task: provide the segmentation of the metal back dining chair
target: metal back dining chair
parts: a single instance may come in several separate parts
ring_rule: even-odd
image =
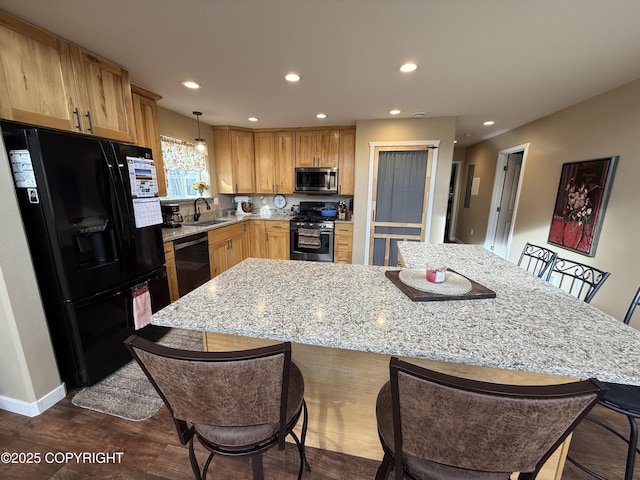
[[[602,285],[610,275],[610,272],[606,272],[582,263],[573,261],[557,256],[548,271],[546,278],[550,283],[564,290],[587,303],[591,301]]]
[[[393,469],[396,479],[435,480],[467,479],[482,480],[508,480],[514,472],[519,472],[518,480],[533,480],[545,462],[596,403],[604,388],[601,383],[593,379],[557,385],[531,386],[495,384],[456,377],[429,370],[393,357],[390,363],[390,380],[381,389],[377,397],[376,412],[379,436],[385,454],[376,475],[376,480],[385,480]]]
[[[546,273],[557,257],[557,253],[544,247],[527,242],[524,247],[518,260],[517,265],[522,267],[526,270],[540,278],[544,278]]]
[[[630,428],[628,437],[592,416],[588,416],[587,419],[599,425],[627,443],[627,453],[624,480],[633,480],[636,453],[640,453],[638,449],[638,430],[637,419],[640,419],[640,387],[628,385],[609,383],[605,383],[608,389],[598,403],[604,407],[627,416]],[[636,307],[640,304],[640,288],[638,288],[623,320],[625,324],[629,323],[635,312]],[[579,468],[593,477],[602,480],[607,479],[581,464],[571,456],[567,456],[568,460]]]
[[[300,457],[298,480],[302,477],[304,465],[310,470],[306,461],[304,447],[307,425],[307,411],[304,399],[304,382],[301,372],[291,360],[291,346],[288,342],[266,347],[234,352],[198,352],[169,348],[132,335],[124,343],[153,385],[171,414],[182,446],[189,444],[189,458],[196,480],[205,478],[214,454],[251,457],[254,480],[263,480],[262,453],[277,445],[281,451],[285,446],[285,437],[290,435],[296,443]],[[194,437],[210,453],[201,472],[194,450]],[[303,412],[304,416],[300,441],[293,430]]]

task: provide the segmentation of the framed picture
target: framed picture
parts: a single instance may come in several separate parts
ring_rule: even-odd
[[[549,235],[548,242],[581,254],[593,257],[595,253],[616,166],[619,156],[563,164]]]

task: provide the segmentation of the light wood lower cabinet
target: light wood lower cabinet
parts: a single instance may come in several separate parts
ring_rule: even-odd
[[[334,223],[334,263],[345,263],[349,264],[352,263],[352,248],[353,226],[352,224],[348,224]]]
[[[257,258],[284,259],[288,260],[290,256],[289,247],[290,243],[289,236],[289,222],[285,221],[257,220],[250,220],[248,223],[248,232],[250,248],[250,256]]]
[[[249,247],[249,256],[256,258],[267,258],[267,243],[265,225],[265,220],[251,220],[247,222],[247,231]]]
[[[165,267],[166,269],[169,289],[170,301],[173,302],[179,298],[179,294],[177,280],[177,274],[175,261],[174,250],[173,242],[169,241],[164,243]]]
[[[290,257],[290,235],[289,222],[283,221],[265,221],[267,259],[281,259],[288,260]]]
[[[248,256],[245,235],[246,221],[226,227],[212,230],[208,232],[209,257],[211,278],[213,278],[240,262]]]

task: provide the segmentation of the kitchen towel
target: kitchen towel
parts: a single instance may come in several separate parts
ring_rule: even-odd
[[[306,229],[300,228],[298,231],[298,246],[301,247],[308,248],[319,249],[321,245],[320,236],[320,230],[316,229]]]
[[[148,283],[143,283],[145,284],[138,285],[132,288],[132,289],[134,324],[136,330],[142,328],[150,323],[152,314],[150,294],[149,292]]]

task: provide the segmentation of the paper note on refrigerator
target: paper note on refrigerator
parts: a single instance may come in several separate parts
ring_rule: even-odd
[[[162,216],[158,191],[155,167],[153,160],[140,157],[126,157],[130,182],[136,228],[141,228],[162,223]]]
[[[28,150],[24,149],[25,150],[13,150],[9,151],[11,167],[16,187],[21,188],[32,188],[37,187],[31,158]]]

